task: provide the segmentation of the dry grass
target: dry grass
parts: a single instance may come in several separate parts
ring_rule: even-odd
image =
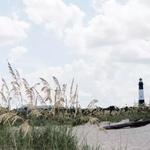
[[[28,135],[29,136],[31,136],[32,130],[32,128],[29,124],[29,120],[25,120],[19,127],[19,131],[22,135],[23,133],[23,138]]]
[[[20,120],[23,121],[24,119],[18,115],[17,114],[17,113],[12,112],[8,112],[6,113],[5,113],[1,115],[0,116],[0,123],[4,125],[6,124],[13,125],[17,122],[16,121]]]
[[[9,72],[11,76],[12,77],[10,82],[8,83],[6,82],[4,78],[2,78],[2,84],[0,92],[0,94],[2,102],[0,102],[3,108],[4,107],[8,107],[10,110],[13,103],[14,106],[16,104],[15,108],[16,107],[20,107],[24,105],[31,106],[34,108],[32,112],[34,113],[36,111],[35,108],[38,104],[42,105],[44,104],[45,105],[49,104],[53,107],[52,109],[54,116],[56,113],[56,109],[62,108],[62,107],[67,109],[70,107],[76,108],[76,110],[74,116],[76,116],[78,108],[79,108],[78,93],[78,86],[77,84],[74,90],[74,79],[72,80],[70,88],[68,92],[67,91],[67,84],[65,84],[65,83],[61,85],[58,79],[54,76],[52,76],[52,78],[55,84],[55,87],[53,88],[49,85],[52,85],[45,79],[41,77],[39,82],[35,83],[34,85],[30,85],[30,83],[23,77],[22,77],[18,71],[12,67],[11,63],[8,62],[8,66]],[[69,93],[69,95],[66,94]]]

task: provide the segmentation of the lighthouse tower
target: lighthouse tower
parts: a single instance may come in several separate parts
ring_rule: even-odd
[[[143,84],[144,85],[141,77],[139,80],[139,106],[142,105],[146,104],[145,103],[144,98],[144,88]]]

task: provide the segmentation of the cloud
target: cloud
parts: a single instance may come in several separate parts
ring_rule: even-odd
[[[41,0],[24,0],[25,10],[25,11],[28,15],[31,21],[32,21],[37,24],[41,24],[43,25],[51,31],[56,33],[60,36],[62,36],[64,32],[65,34],[66,29],[69,29],[75,27],[73,26],[78,26],[83,23],[82,22],[84,15],[84,13],[80,8],[73,4],[68,4],[68,5],[63,2],[63,0]]]
[[[150,16],[150,12],[149,7],[140,4],[145,1],[131,0],[126,1],[111,0],[101,1],[97,0],[93,0],[93,4],[99,10],[94,17],[90,20],[86,26],[83,25],[79,27],[68,30],[68,31],[64,37],[66,45],[73,49],[75,54],[92,57],[97,59],[101,59],[101,62],[107,62],[109,58],[112,63],[117,61],[121,63],[121,62],[132,63],[130,62],[148,63],[150,58],[149,45],[150,47],[150,20],[148,19]],[[98,3],[100,5],[95,5]]]
[[[19,46],[18,47],[12,48],[9,53],[8,59],[10,62],[14,62],[22,58],[25,53],[27,53],[27,49],[25,47]]]
[[[30,24],[24,21],[22,21],[17,19],[4,16],[0,16],[0,46],[11,45],[16,44],[20,42],[24,39],[27,38],[27,29],[28,31]]]
[[[128,104],[132,105],[135,98],[137,101],[137,90],[138,92],[137,83],[139,77],[143,77],[146,83],[145,88],[150,89],[150,75],[149,71],[150,55],[150,16],[149,1],[147,0],[142,1],[138,0],[93,0],[93,6],[95,11],[95,15],[91,19],[84,23],[84,17],[86,14],[80,8],[73,4],[66,4],[61,0],[54,0],[56,1],[48,0],[43,1],[41,0],[24,0],[25,10],[31,20],[35,23],[42,25],[51,31],[61,36],[66,45],[70,48],[71,52],[74,56],[72,63],[49,68],[49,74],[53,72],[57,76],[63,79],[69,79],[74,75],[79,83],[81,93],[82,105],[89,103],[87,102],[94,98],[101,100],[99,104],[104,106],[113,104],[121,106],[122,105]],[[147,90],[145,93],[147,100],[150,95]],[[41,74],[38,71],[37,74]]]

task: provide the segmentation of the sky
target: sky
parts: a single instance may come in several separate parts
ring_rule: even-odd
[[[7,59],[16,68],[31,82],[38,81],[41,76],[50,81],[53,75],[57,77],[61,83],[71,83],[73,76],[79,85],[79,99],[81,106],[87,106],[92,99],[96,99],[99,100],[98,105],[105,107],[111,105],[121,106],[132,105],[136,102],[138,102],[138,81],[141,76],[143,78],[145,91],[145,99],[148,104],[150,100],[150,13],[150,0],[75,0],[0,0],[0,76],[8,78]]]

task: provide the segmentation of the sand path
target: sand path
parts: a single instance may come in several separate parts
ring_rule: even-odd
[[[77,136],[81,144],[82,143],[86,141],[87,141],[88,145],[94,147],[98,145],[102,146],[101,147],[101,150],[150,150],[150,125],[142,126],[144,127],[134,128],[130,128],[114,130],[110,130],[104,131],[100,129],[95,125],[86,124],[86,125],[79,126],[74,128],[74,132]]]

